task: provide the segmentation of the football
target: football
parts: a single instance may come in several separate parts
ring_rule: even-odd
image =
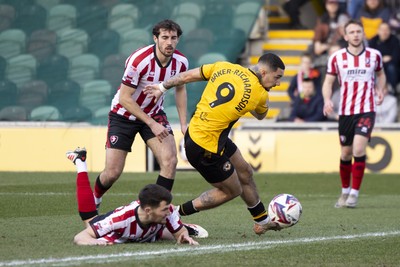
[[[287,228],[292,226],[296,224],[299,220],[302,213],[302,208],[301,204],[296,197],[290,194],[283,193],[275,196],[269,204],[268,209],[268,214],[270,217],[271,221],[276,223],[282,228]]]

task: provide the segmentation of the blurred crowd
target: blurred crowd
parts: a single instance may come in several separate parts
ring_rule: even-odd
[[[307,52],[302,55],[300,67],[297,75],[292,78],[288,91],[291,101],[291,114],[284,121],[303,122],[311,122],[333,120],[337,120],[337,114],[328,118],[323,115],[322,85],[328,59],[332,53],[347,46],[344,36],[344,25],[351,19],[357,19],[363,24],[365,33],[365,45],[379,50],[383,57],[384,70],[387,78],[387,85],[385,89],[386,96],[382,105],[378,107],[376,121],[378,123],[398,122],[399,118],[398,109],[400,100],[400,1],[390,0],[325,0],[323,13],[318,17],[314,30],[314,38]],[[300,7],[310,0],[289,0],[283,5],[283,9],[287,12],[291,19],[291,27],[295,29],[306,29],[300,19]],[[333,99],[339,101],[338,94],[334,92]],[[339,90],[338,82],[335,91]]]

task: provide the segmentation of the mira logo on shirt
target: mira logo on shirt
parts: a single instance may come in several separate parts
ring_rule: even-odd
[[[359,75],[366,74],[367,72],[367,70],[363,69],[349,69],[347,72],[348,75]]]

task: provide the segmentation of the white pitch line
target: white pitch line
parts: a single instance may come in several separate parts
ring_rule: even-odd
[[[206,246],[190,247],[190,246],[168,249],[156,251],[153,250],[149,251],[128,252],[115,254],[104,254],[75,257],[57,258],[46,258],[34,260],[22,260],[4,261],[0,262],[0,266],[17,266],[38,265],[42,266],[46,265],[51,266],[66,266],[79,265],[85,263],[105,263],[121,261],[121,257],[125,261],[130,259],[141,260],[156,256],[187,256],[187,253],[192,253],[197,255],[219,253],[223,252],[266,249],[281,245],[290,245],[302,243],[312,243],[328,241],[343,240],[349,240],[361,238],[396,236],[400,235],[400,231],[392,231],[388,232],[378,232],[340,236],[322,237],[304,238],[285,240],[252,242],[232,244],[210,245]]]

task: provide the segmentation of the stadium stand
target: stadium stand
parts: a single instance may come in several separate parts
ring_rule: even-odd
[[[17,100],[17,105],[24,107],[29,114],[33,109],[39,106],[46,104],[48,95],[48,88],[47,84],[43,81],[39,80],[34,80],[24,84],[18,89]]]
[[[25,32],[19,29],[8,29],[6,30],[1,32],[0,35],[0,56],[1,56],[7,59],[14,57],[24,52],[25,50],[26,39],[26,35]]]
[[[48,104],[52,105],[56,107],[63,113],[70,108],[75,107],[79,105],[79,100],[81,88],[80,88],[79,84],[71,80],[66,79],[64,80],[60,80],[50,87],[49,91]],[[65,115],[62,116],[65,118]]]
[[[57,36],[55,32],[47,29],[40,29],[33,31],[30,35],[27,45],[26,52],[34,56],[38,62],[40,64],[54,54],[56,50]]]
[[[62,119],[60,111],[56,108],[57,107],[47,105],[43,105],[35,108],[31,111],[29,116],[29,120],[34,121],[58,121]]]
[[[14,107],[6,110],[20,110],[19,104],[26,112],[19,117],[10,112],[6,120],[14,119],[22,121],[34,118],[30,116],[33,109],[45,106],[55,106],[61,115],[57,119],[70,122],[89,122],[102,125],[107,123],[105,111],[110,104],[111,97],[120,84],[126,58],[137,48],[152,43],[151,29],[155,22],[169,17],[180,23],[184,31],[178,49],[188,56],[190,67],[198,66],[200,57],[207,53],[221,53],[228,61],[237,62],[246,45],[246,34],[251,31],[252,19],[256,20],[257,13],[264,0],[246,0],[254,3],[253,18],[244,26],[236,21],[240,29],[234,29],[234,22],[235,7],[243,1],[217,0],[194,1],[190,0],[175,0],[173,5],[170,1],[157,0],[0,0],[0,85],[1,93],[5,87],[15,93],[0,99],[0,108]],[[105,81],[111,89],[108,94],[87,93],[85,88],[98,79]],[[190,104],[189,113],[192,113],[202,90],[196,90],[195,95],[189,97]],[[169,106],[175,106],[171,100]],[[173,120],[177,119],[171,114]],[[165,107],[172,110],[175,108]]]
[[[22,8],[17,11],[17,17],[14,23],[14,27],[21,29],[25,32],[28,37],[33,31],[45,28],[47,21],[47,10],[42,6],[35,3],[30,3],[32,4],[27,4],[22,6]]]
[[[36,75],[37,62],[35,57],[30,54],[20,54],[8,60],[7,65],[6,74],[6,78],[10,80],[16,84],[18,88],[24,85],[33,79]]]
[[[52,7],[51,8],[48,13],[47,20],[47,29],[53,30],[54,31],[59,32],[66,29],[71,29],[75,27],[76,25],[77,15],[77,11],[75,7],[75,6],[68,4],[60,4]]]
[[[0,109],[0,121],[27,121],[28,119],[28,114],[25,108],[26,107],[14,105],[10,106],[12,105]]]
[[[16,105],[17,99],[17,86],[12,82],[8,80],[2,79],[4,80],[0,80],[0,109],[1,109],[7,106]]]
[[[89,41],[89,46],[88,50],[92,53],[97,55],[103,61],[108,55],[115,54],[119,53],[120,37],[119,33],[115,31],[110,29],[104,28],[92,34],[92,35]]]
[[[37,68],[37,78],[46,82],[50,86],[59,81],[66,80],[68,76],[69,66],[69,59],[64,56],[58,54],[54,54],[48,58],[43,61]]]
[[[10,5],[6,4],[0,4],[0,32],[11,28],[13,25],[15,18],[16,13],[14,7]]]

